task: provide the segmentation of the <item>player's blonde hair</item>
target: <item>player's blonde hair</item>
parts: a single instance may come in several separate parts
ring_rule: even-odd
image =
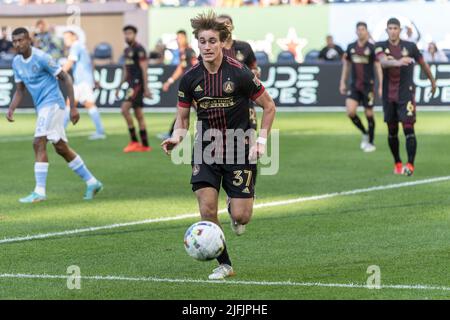
[[[193,33],[197,40],[199,35],[200,31],[211,30],[215,31],[219,33],[219,39],[222,43],[230,36],[230,32],[224,23],[218,22],[216,13],[212,10],[198,14],[195,18],[191,19],[191,25],[194,30]]]

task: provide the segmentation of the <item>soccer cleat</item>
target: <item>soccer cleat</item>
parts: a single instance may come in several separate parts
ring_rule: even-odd
[[[395,164],[394,169],[394,174],[399,175],[403,174],[403,164],[400,162],[399,162]]]
[[[150,146],[144,146],[140,144],[138,148],[137,147],[136,152],[148,152],[152,151],[152,147]]]
[[[101,140],[106,139],[106,135],[104,134],[98,133],[94,133],[88,137],[88,140]]]
[[[233,220],[231,213],[231,204],[230,199],[231,198],[227,197],[227,210],[230,217],[230,223],[232,231],[238,236],[242,235],[245,231],[246,230],[246,226],[242,224],[237,223],[235,220]]]
[[[230,265],[224,264],[220,264],[217,268],[213,270],[213,273],[209,275],[209,279],[212,280],[222,280],[228,277],[234,276],[235,274],[232,267]]]
[[[170,138],[172,136],[168,133],[159,133],[158,135],[157,133],[157,138],[161,140],[165,140]]]
[[[134,152],[138,152],[137,150],[140,146],[140,144],[138,142],[132,141],[123,149],[123,152],[127,153]]]
[[[103,184],[99,181],[98,180],[95,184],[87,186],[85,194],[83,199],[86,200],[92,200],[96,194],[103,190]]]
[[[375,145],[371,144],[372,143],[367,143],[364,149],[362,150],[367,153],[368,153],[376,151],[376,149]]]
[[[403,168],[403,174],[407,176],[412,176],[414,172],[414,165],[410,164],[412,163],[407,163]]]
[[[40,202],[46,200],[46,197],[38,194],[39,193],[33,192],[30,195],[24,198],[19,199],[19,202],[22,203],[33,203]]]
[[[364,134],[363,133],[362,138],[360,146],[361,149],[364,150],[366,146],[369,142],[369,136],[366,134]]]

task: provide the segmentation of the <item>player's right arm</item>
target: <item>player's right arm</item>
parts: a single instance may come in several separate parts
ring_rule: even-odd
[[[183,66],[181,62],[180,64],[178,64],[175,70],[165,83],[164,81],[164,83],[162,89],[165,92],[167,92],[172,84],[178,79],[182,76],[185,68]]]
[[[184,75],[180,82],[178,94],[178,105],[176,119],[173,132],[172,137],[163,141],[161,145],[165,153],[169,155],[172,149],[174,149],[184,138],[189,130],[190,108],[193,102],[192,90],[190,85],[191,81],[187,75]]]
[[[127,69],[125,65],[125,63],[122,68],[122,77],[118,87],[117,86],[116,93],[116,98],[118,98],[119,94],[119,93],[124,82],[128,75],[127,74]]]
[[[349,73],[351,66],[349,60],[349,53],[348,55],[349,50],[347,48],[347,50],[344,54],[342,60],[342,71],[341,75],[340,84],[339,90],[342,95],[346,95],[347,88],[346,84],[348,79]]]
[[[14,122],[14,114],[15,110],[19,105],[23,98],[25,90],[25,85],[21,82],[17,82],[16,85],[16,90],[14,94],[13,98],[6,114],[6,117],[9,122]]]

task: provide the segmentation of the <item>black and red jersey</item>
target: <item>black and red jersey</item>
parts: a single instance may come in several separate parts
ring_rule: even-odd
[[[223,49],[224,55],[228,56],[237,60],[248,67],[250,69],[256,68],[257,64],[256,57],[253,50],[248,42],[236,40],[234,40],[231,49]]]
[[[360,91],[365,92],[373,89],[375,73],[374,70],[374,64],[376,59],[375,54],[375,46],[367,41],[363,46],[358,45],[358,41],[356,41],[350,44],[344,54],[344,58],[351,63],[352,68],[351,79],[351,84],[352,88]]]
[[[180,63],[185,70],[189,69],[198,62],[197,56],[195,52],[192,48],[188,47],[181,51],[180,52]]]
[[[223,52],[224,56],[227,56],[232,58],[247,66],[249,69],[253,69],[257,67],[257,61],[254,52],[249,43],[244,41],[234,40],[230,49],[223,48],[222,52]],[[197,59],[202,60],[201,54]]]
[[[414,67],[414,63],[407,66],[384,68],[383,71],[383,100],[386,102],[406,103],[411,100],[411,96],[414,95],[415,89],[415,85],[413,79]],[[423,58],[415,43],[401,40],[398,45],[394,45],[388,41],[377,42],[375,52],[377,56],[385,55],[389,59],[400,59],[403,57],[410,57],[414,59],[416,63],[422,62]]]
[[[140,62],[147,59],[145,50],[143,46],[136,42],[124,50],[125,66],[127,72],[127,76],[126,80],[130,85],[132,84],[143,83],[143,77],[142,70],[140,66]]]
[[[244,132],[250,128],[249,110],[250,104],[250,99],[255,100],[264,92],[265,88],[248,67],[244,65],[232,58],[224,56],[220,67],[216,74],[210,74],[201,61],[184,74],[180,82],[178,94],[178,106],[184,108],[188,108],[192,105],[196,106],[197,117],[202,126],[202,137],[207,129],[217,129],[225,136],[227,129],[242,129]]]

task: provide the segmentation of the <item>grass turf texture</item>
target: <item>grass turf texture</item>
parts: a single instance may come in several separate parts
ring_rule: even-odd
[[[243,236],[237,237],[231,232],[227,214],[221,216],[229,250],[237,275],[230,280],[281,281],[366,284],[368,265],[380,265],[382,284],[450,286],[448,266],[450,255],[450,181],[432,184],[339,197],[311,202],[255,210],[253,219]],[[68,130],[70,144],[83,158],[91,170],[105,184],[105,190],[92,202],[83,202],[84,183],[68,169],[66,163],[51,150],[48,183],[48,202],[24,206],[17,201],[34,187],[32,139],[34,115],[17,114],[14,125],[2,121],[0,127],[0,162],[2,166],[0,177],[0,238],[59,231],[196,212],[198,207],[189,186],[190,166],[174,166],[158,147],[160,142],[154,135],[167,130],[173,116],[168,114],[147,114],[150,141],[155,150],[150,153],[122,154],[122,148],[129,142],[124,122],[120,115],[104,114],[103,119],[108,136],[106,141],[86,141],[92,126],[87,114],[83,114],[81,122]],[[376,143],[378,150],[368,155],[359,150],[360,135],[343,113],[279,113],[273,128],[280,128],[280,170],[276,176],[258,176],[257,203],[450,175],[450,113],[421,113],[416,128],[418,139],[418,153],[414,177],[401,177],[392,175],[393,163],[387,146],[386,131],[381,116],[377,114]],[[185,219],[46,239],[0,245],[0,273],[51,274],[64,275],[68,266],[79,265],[82,276],[101,275],[114,275],[179,279],[205,279],[217,263],[193,261],[184,251],[182,240],[185,229],[199,219]],[[82,290],[67,290],[65,279],[0,279],[0,299],[86,299],[341,299],[444,299],[450,297],[450,291],[430,290],[302,287],[82,280]],[[221,190],[220,209],[225,207],[225,195]],[[401,151],[405,160],[404,139],[401,135]]]

